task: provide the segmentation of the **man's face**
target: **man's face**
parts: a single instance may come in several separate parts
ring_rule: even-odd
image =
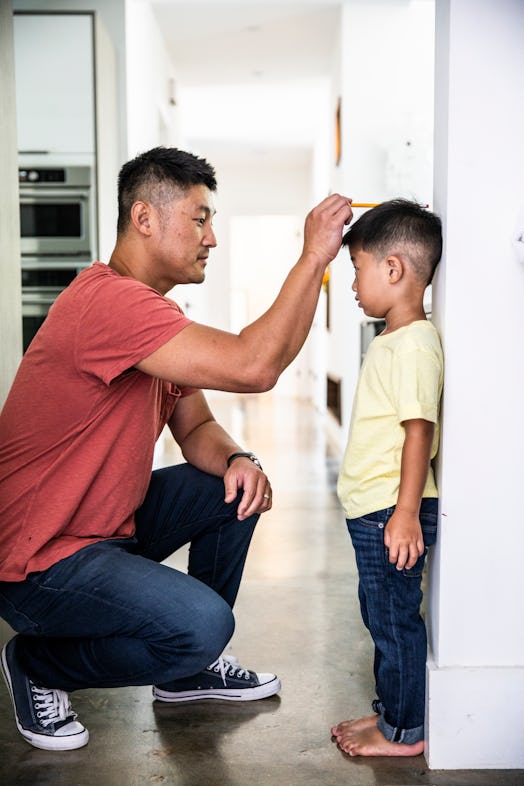
[[[212,223],[215,212],[212,193],[205,185],[198,185],[189,188],[184,194],[165,204],[155,212],[157,219],[153,250],[154,273],[158,280],[157,290],[165,293],[177,284],[192,283],[202,283],[205,278],[205,270],[210,249],[217,245]]]

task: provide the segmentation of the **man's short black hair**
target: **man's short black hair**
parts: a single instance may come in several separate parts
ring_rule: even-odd
[[[381,258],[397,253],[407,257],[418,277],[426,284],[430,283],[442,253],[442,225],[439,217],[419,204],[406,199],[399,199],[386,201],[367,211],[348,229],[343,238],[342,245],[363,250]]]
[[[139,199],[160,204],[176,191],[183,192],[196,185],[206,185],[212,192],[216,191],[217,185],[214,168],[203,158],[199,158],[191,153],[176,148],[159,146],[137,156],[123,165],[118,176],[118,218],[117,231],[119,235],[124,232],[129,223],[131,206]]]

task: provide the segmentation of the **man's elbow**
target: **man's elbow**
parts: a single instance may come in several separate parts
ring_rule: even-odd
[[[246,386],[244,392],[259,393],[266,392],[274,388],[277,382],[281,372],[277,369],[266,364],[253,364],[249,369],[245,369],[245,375],[242,383]]]

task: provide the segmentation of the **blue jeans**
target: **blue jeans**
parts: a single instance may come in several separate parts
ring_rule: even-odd
[[[87,546],[43,571],[31,574],[22,582],[0,582],[0,614],[16,632],[16,654],[23,668],[36,684],[67,691],[92,687],[112,687],[161,683],[167,687],[172,680],[198,673],[217,658],[233,635],[234,621],[232,612],[257,515],[240,522],[236,516],[238,501],[225,504],[223,480],[184,464],[154,471],[146,498],[136,515],[136,535],[132,538],[99,542]],[[159,563],[185,544],[190,543],[188,574]]]
[[[422,599],[421,580],[428,547],[436,542],[438,499],[422,499],[420,517],[425,547],[425,552],[411,569],[397,570],[396,565],[389,563],[388,551],[384,544],[384,529],[394,511],[394,507],[372,513],[360,518],[346,520],[354,548],[359,575],[359,598],[362,616],[375,644],[374,669],[377,697],[372,706],[379,715],[378,727],[388,740],[408,744],[416,743],[424,738],[425,688],[425,670],[427,654],[427,636],[424,622],[420,615],[420,607]]]

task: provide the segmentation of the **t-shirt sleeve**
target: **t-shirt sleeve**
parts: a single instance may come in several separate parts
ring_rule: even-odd
[[[396,408],[400,422],[412,419],[423,419],[434,423],[438,423],[441,377],[441,366],[438,356],[429,349],[416,348],[399,354],[396,360],[393,385]]]
[[[82,312],[77,324],[76,357],[77,366],[81,371],[95,375],[109,385],[115,378],[163,345],[191,323],[175,302],[161,295],[151,288],[135,280],[123,277],[109,282],[108,286],[98,288],[93,296],[82,307]],[[193,389],[186,389],[183,394],[189,394]]]

